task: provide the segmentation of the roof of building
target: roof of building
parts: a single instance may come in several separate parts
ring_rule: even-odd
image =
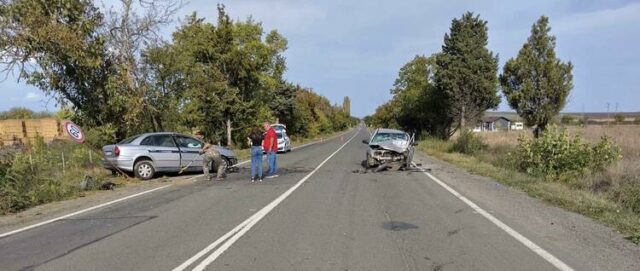
[[[505,117],[501,116],[486,116],[482,118],[483,123],[484,122],[494,122],[500,119],[503,119],[507,121],[511,122],[511,120]]]

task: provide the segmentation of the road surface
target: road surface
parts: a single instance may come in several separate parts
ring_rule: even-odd
[[[170,187],[0,238],[0,270],[7,270],[572,270],[640,270],[640,251],[610,230],[585,218],[546,205],[511,189],[501,188],[494,182],[472,176],[427,157],[418,156],[423,169],[430,168],[431,177],[419,170],[404,172],[363,173],[361,165],[367,146],[360,142],[369,136],[367,130],[359,128],[341,137],[316,144],[279,156],[280,177],[250,184],[247,165],[223,182],[194,182]]]

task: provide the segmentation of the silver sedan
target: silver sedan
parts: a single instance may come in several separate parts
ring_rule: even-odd
[[[179,172],[182,168],[189,166],[186,171],[202,171],[203,167],[203,159],[200,153],[204,143],[198,139],[185,135],[169,132],[163,132],[161,133],[147,133],[128,138],[116,144],[104,146],[102,149],[104,155],[103,164],[104,168],[114,171],[117,169],[134,174],[138,179],[147,180],[153,178],[156,173],[161,172]],[[237,158],[233,151],[221,146],[215,146],[222,156],[228,167],[234,166],[237,162]],[[214,169],[217,167],[210,167]]]

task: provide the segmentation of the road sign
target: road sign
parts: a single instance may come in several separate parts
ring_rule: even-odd
[[[72,140],[76,141],[78,143],[83,143],[85,139],[85,135],[80,127],[70,121],[65,121],[63,124],[64,129],[66,133],[70,136]]]

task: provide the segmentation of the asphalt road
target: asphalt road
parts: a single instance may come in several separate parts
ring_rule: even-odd
[[[0,270],[350,270],[557,270],[558,266],[513,236],[424,174],[417,171],[404,172],[360,173],[366,147],[361,141],[369,135],[363,128],[339,138],[313,145],[279,156],[280,177],[250,184],[247,165],[223,182],[197,182],[174,186],[26,231],[0,238]],[[578,270],[631,269],[638,267],[633,259],[626,263],[596,264],[598,257],[571,252],[586,243],[567,236],[566,241],[538,238],[542,234],[518,220],[516,215],[506,212],[502,215],[497,207],[487,211],[513,230],[568,267]],[[467,195],[468,199],[483,207],[485,198]],[[626,249],[619,257],[626,259],[638,251]],[[548,214],[549,210],[538,210]],[[437,176],[435,168],[431,173]]]

